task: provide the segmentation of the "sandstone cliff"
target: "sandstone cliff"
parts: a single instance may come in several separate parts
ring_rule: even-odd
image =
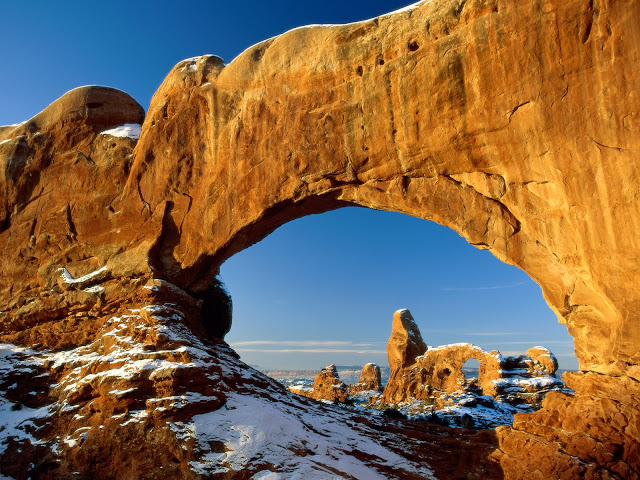
[[[640,49],[640,3],[633,0],[549,0],[538,2],[507,0],[442,0],[422,3],[399,13],[345,26],[300,28],[256,45],[227,65],[212,55],[181,62],[169,73],[152,100],[139,140],[102,133],[120,125],[140,123],[143,111],[126,93],[95,87],[70,92],[31,120],[15,127],[0,127],[0,156],[4,166],[0,181],[0,320],[0,340],[12,344],[4,357],[11,365],[3,372],[3,411],[23,412],[6,417],[0,467],[3,474],[66,478],[78,470],[83,477],[198,477],[220,466],[219,476],[248,467],[232,455],[239,439],[209,435],[195,440],[186,434],[201,413],[223,404],[255,410],[254,391],[289,403],[290,397],[240,363],[220,340],[230,326],[229,301],[215,279],[220,263],[291,219],[352,204],[406,213],[449,226],[475,245],[524,270],[539,283],[547,301],[574,338],[581,371],[564,377],[575,393],[548,395],[543,409],[499,430],[499,448],[494,456],[507,478],[638,478],[639,437],[640,325],[637,318],[640,249],[637,238],[639,211],[640,78],[636,72]],[[399,431],[408,448],[378,454],[386,462],[394,455],[423,455],[443,479],[457,469]],[[255,469],[284,468],[274,456],[249,462]],[[298,413],[310,407],[299,400],[283,416],[304,423]],[[309,437],[299,434],[290,451],[303,452]],[[153,374],[169,361],[176,375]],[[224,431],[228,416],[208,422]],[[407,460],[403,472],[421,468]],[[207,470],[193,470],[208,458]],[[325,468],[336,468],[327,455]]]

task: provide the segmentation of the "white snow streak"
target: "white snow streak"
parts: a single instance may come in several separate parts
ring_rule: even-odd
[[[125,124],[120,126],[101,132],[102,135],[109,135],[115,137],[127,137],[135,140],[139,139],[141,132],[141,124]]]

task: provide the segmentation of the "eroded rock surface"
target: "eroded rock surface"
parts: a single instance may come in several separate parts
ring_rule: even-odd
[[[349,395],[361,392],[374,391],[382,391],[381,369],[376,363],[368,363],[363,366],[358,383],[347,386]]]
[[[638,311],[640,270],[639,221],[640,80],[636,72],[640,49],[640,3],[569,0],[523,2],[512,0],[447,0],[423,3],[399,13],[346,26],[300,28],[251,47],[228,65],[212,55],[184,61],[172,70],[154,96],[139,139],[101,134],[119,125],[140,123],[143,110],[125,93],[93,87],[69,93],[33,119],[17,126],[0,128],[0,246],[1,341],[33,349],[35,366],[54,353],[111,344],[109,320],[150,305],[181,310],[174,320],[195,332],[195,338],[222,337],[229,327],[228,303],[216,294],[215,277],[222,262],[291,219],[352,204],[401,212],[449,226],[471,243],[524,270],[540,284],[546,300],[573,337],[582,372],[566,379],[576,393],[548,396],[542,410],[500,430],[498,460],[508,478],[605,477],[637,478],[640,360]],[[19,477],[29,464],[12,469],[17,450],[39,475],[63,477],[74,470],[94,479],[121,463],[141,477],[160,478],[158,464],[170,475],[193,475],[189,455],[219,454],[234,443],[207,436],[199,450],[178,448],[169,427],[181,417],[118,431],[101,416],[114,404],[128,406],[129,399],[115,401],[89,376],[106,366],[62,367],[88,383],[75,404],[58,403],[67,394],[51,388],[62,377],[44,366],[30,391],[28,375],[15,383],[36,412],[24,412],[61,420],[45,430],[14,427],[28,435],[4,449],[1,469]],[[66,450],[61,440],[71,435],[64,407],[92,414],[81,425],[103,426],[104,433],[88,434],[82,448]],[[220,363],[238,365],[227,385],[232,392],[268,387],[230,355]],[[192,299],[178,308],[162,294],[151,300],[145,286],[162,278]],[[146,343],[122,343],[123,355],[136,362],[140,352],[174,350],[153,332]],[[69,289],[58,283],[62,267],[75,280],[105,267],[108,275],[97,285]],[[151,463],[140,464],[123,454],[135,445],[151,455]],[[144,370],[139,381],[151,393],[157,387]],[[217,340],[207,340],[212,356],[224,356]],[[168,444],[177,446],[167,458],[153,457]],[[166,394],[196,401],[178,386]],[[131,402],[142,410],[141,401],[155,398],[142,393]],[[86,459],[105,454],[105,461],[93,467]],[[268,470],[272,458],[252,464]],[[179,340],[189,350],[195,339]]]
[[[387,353],[389,366],[391,370],[391,376],[397,370],[406,367],[415,363],[415,358],[423,353],[426,349],[426,345],[423,340],[420,332],[409,310],[407,309],[402,309],[395,312],[393,318],[391,335],[387,343]]]
[[[532,374],[537,373],[555,376],[558,366],[558,361],[551,351],[544,347],[536,346],[529,349],[524,354],[531,359],[532,363],[527,365],[528,372]]]
[[[419,329],[407,309],[395,312],[392,324],[392,333],[387,345],[387,349],[391,371],[390,378],[384,390],[383,399],[385,403],[397,403],[412,400],[425,400],[471,388],[480,388],[479,393],[512,403],[540,403],[548,392],[562,388],[564,384],[553,377],[557,368],[557,359],[547,348],[538,346],[528,350],[526,354],[516,357],[503,357],[498,350],[487,352],[475,345],[468,343],[460,343],[427,348],[422,354],[414,356],[416,343],[398,342],[397,338],[406,338],[406,324],[411,328],[411,338],[422,338]],[[462,366],[470,359],[476,359],[479,363],[477,384],[469,385]],[[402,364],[395,359],[413,357],[413,363]],[[400,313],[403,318],[411,318],[410,323],[400,322]],[[410,354],[403,350],[411,350]]]
[[[345,384],[340,379],[335,365],[331,364],[323,368],[319,374],[315,377],[313,385],[314,393],[314,397],[318,399],[324,399],[333,401],[344,402],[347,397],[347,389]]]

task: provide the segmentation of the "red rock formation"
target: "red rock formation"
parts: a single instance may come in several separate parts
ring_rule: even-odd
[[[637,152],[640,147],[640,87],[636,70],[640,41],[640,3],[633,0],[589,1],[443,0],[365,22],[341,26],[298,29],[251,47],[226,67],[216,56],[183,61],[172,70],[154,96],[134,153],[134,140],[100,133],[122,123],[139,123],[143,110],[124,93],[94,88],[69,93],[32,120],[16,127],[0,127],[0,154],[4,167],[0,180],[0,312],[0,340],[38,349],[72,350],[111,342],[109,320],[150,304],[145,284],[152,278],[168,280],[189,297],[174,321],[193,330],[198,338],[226,333],[229,327],[228,300],[213,281],[223,261],[291,219],[351,204],[406,213],[451,227],[476,246],[489,249],[501,260],[519,266],[540,284],[546,300],[572,334],[582,373],[566,379],[575,394],[551,396],[541,411],[500,430],[500,463],[508,478],[554,478],[565,475],[638,477],[638,435],[640,363],[637,311],[640,268],[637,235],[640,214]],[[175,458],[156,459],[171,434],[163,422],[119,429],[105,422],[105,434],[88,435],[83,449],[70,450],[59,462],[50,447],[69,435],[63,403],[59,406],[60,423],[34,433],[43,442],[21,456],[26,462],[37,458],[37,476],[63,476],[80,468],[86,477],[106,472],[159,476],[159,464],[170,477],[189,471],[191,450],[172,449]],[[75,279],[107,266],[103,289],[70,289],[57,284],[62,266]],[[82,423],[95,426],[108,420],[87,405],[94,400],[108,410],[107,392],[91,382],[76,404],[91,413]],[[161,327],[127,352],[132,358],[158,349]],[[134,445],[148,453],[125,459],[123,452]],[[45,387],[34,396],[33,405],[45,405]],[[91,376],[93,366],[79,367],[78,376]],[[18,464],[6,453],[3,468]],[[54,391],[51,406],[65,396]],[[87,458],[105,459],[90,468]],[[52,380],[49,386],[60,380],[43,365]],[[243,379],[241,367],[230,378]]]
[[[379,366],[373,363],[368,363],[363,366],[358,384],[348,385],[348,394],[354,394],[367,391],[381,391],[382,389],[381,371]]]
[[[340,379],[335,365],[331,364],[323,368],[319,374],[315,377],[313,385],[313,398],[341,402],[345,402],[347,398],[347,387]]]
[[[497,351],[486,352],[479,347],[468,343],[459,343],[427,349],[423,354],[414,357],[414,361],[403,366],[396,360],[383,394],[384,403],[397,403],[412,400],[426,400],[442,394],[458,392],[467,388],[467,381],[461,367],[471,358],[479,361],[478,385],[484,394],[512,402],[539,403],[546,393],[562,387],[562,383],[551,377],[557,368],[557,361],[551,352],[543,347],[532,347],[527,354],[516,357],[504,357]],[[392,334],[387,345],[389,360],[412,357],[416,347],[415,343],[399,342],[397,338],[406,338],[407,328],[395,312],[394,317]],[[411,338],[422,338],[419,330],[412,317],[410,321]],[[407,310],[402,310],[405,316],[410,316]],[[405,349],[413,351],[409,355]]]
[[[471,357],[480,361],[479,378],[479,384],[492,392],[492,382],[501,377],[501,368],[502,356],[496,351],[489,353],[474,345],[466,343],[430,348],[415,358],[414,362],[402,368],[392,372],[384,391],[384,400],[388,403],[395,403],[405,401],[411,398],[423,400],[433,396],[434,390],[448,393],[463,390],[466,380],[461,368]]]
[[[634,381],[624,377],[615,379],[594,373],[567,373],[563,376],[567,386],[581,394],[549,393],[543,403],[543,409],[533,414],[516,414],[513,427],[499,427],[500,448],[494,455],[504,469],[505,478],[526,478],[534,480],[553,478],[608,478],[637,479],[640,454],[637,438],[638,427],[637,404],[638,385]],[[559,418],[549,418],[549,412],[558,412]],[[526,473],[524,465],[531,465]]]
[[[388,361],[391,371],[391,376],[398,369],[406,367],[414,363],[417,356],[422,354],[426,349],[426,345],[423,340],[420,332],[409,310],[405,309],[401,309],[394,313],[391,335],[387,343],[387,349]]]
[[[322,368],[322,370],[315,376],[312,388],[295,385],[289,386],[289,391],[299,395],[318,400],[325,400],[343,402],[347,401],[348,392],[347,385],[340,379],[335,365],[331,364]]]
[[[525,353],[533,362],[528,368],[530,374],[544,374],[554,376],[558,368],[558,363],[556,357],[546,347],[536,346],[527,350]]]

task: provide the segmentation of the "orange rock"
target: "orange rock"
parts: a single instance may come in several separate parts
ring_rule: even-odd
[[[368,363],[363,366],[358,384],[348,385],[348,394],[354,394],[366,391],[382,391],[381,371],[379,365],[372,363]]]
[[[401,309],[394,313],[392,327],[392,332],[387,344],[387,349],[388,361],[392,374],[395,370],[406,367],[415,363],[415,357],[423,354],[426,349],[426,345],[423,340],[420,332],[409,310],[405,309]]]
[[[331,364],[332,365],[325,366],[315,378],[313,384],[313,394],[312,398],[326,400],[341,402],[345,402],[347,398],[347,387],[340,379],[335,365]]]
[[[486,352],[476,345],[465,343],[452,344],[429,348],[422,354],[415,357],[413,363],[408,362],[403,367],[397,358],[404,358],[408,343],[398,339],[421,338],[419,330],[413,319],[401,322],[399,312],[409,312],[405,310],[394,313],[393,332],[387,346],[390,362],[394,361],[395,368],[391,368],[391,374],[383,393],[384,403],[396,403],[408,401],[412,399],[425,400],[435,396],[462,391],[468,387],[462,368],[469,359],[479,360],[478,385],[484,394],[508,401],[539,403],[548,391],[560,388],[563,384],[547,374],[547,370],[553,374],[558,365],[553,354],[545,347],[532,347],[527,354],[516,357],[504,357],[497,351]],[[406,334],[407,330],[411,331],[410,335]]]
[[[213,281],[222,262],[292,219],[349,205],[401,212],[449,226],[475,245],[526,271],[541,286],[545,299],[571,333],[584,378],[577,380],[574,396],[558,397],[513,430],[502,429],[500,463],[507,478],[561,477],[577,474],[638,478],[638,435],[634,399],[640,377],[640,331],[636,320],[640,278],[639,218],[640,85],[636,71],[640,37],[640,3],[634,0],[613,2],[482,0],[443,0],[349,26],[299,28],[251,47],[228,65],[212,55],[182,62],[172,70],[153,97],[139,140],[102,134],[103,130],[142,120],[142,109],[127,94],[95,86],[72,92],[23,125],[0,128],[0,272],[0,340],[36,348],[73,349],[103,339],[109,319],[144,305],[149,298],[182,298],[185,315],[175,317],[201,336],[222,336],[228,331],[230,306]],[[129,470],[146,474],[155,465],[166,466],[174,477],[190,464],[175,442],[176,463],[153,456],[170,438],[152,425],[115,435],[117,420],[87,453],[126,451],[133,437],[152,461]],[[102,284],[67,290],[57,284],[62,266],[76,279],[106,266],[111,278]],[[58,465],[57,456],[6,450],[15,458],[42,458],[42,465]],[[88,381],[83,398],[98,395],[94,406],[109,409],[102,390]],[[176,287],[157,292],[141,289],[153,277],[170,281]],[[117,475],[127,468],[114,455],[101,469]],[[147,349],[160,349],[161,331],[142,335]],[[79,461],[69,453],[59,477],[70,476]],[[63,415],[48,434],[71,427],[70,417]],[[620,436],[612,443],[596,431],[610,432],[610,420]],[[92,422],[107,421],[88,403],[84,404]],[[547,422],[557,434],[538,435]],[[565,433],[575,433],[576,443],[566,440]],[[84,476],[101,476],[84,469]]]
[[[530,368],[531,373],[539,372],[540,374],[544,374],[554,376],[558,368],[558,363],[556,358],[551,351],[544,347],[536,346],[526,350],[526,355],[530,357],[534,364]]]

